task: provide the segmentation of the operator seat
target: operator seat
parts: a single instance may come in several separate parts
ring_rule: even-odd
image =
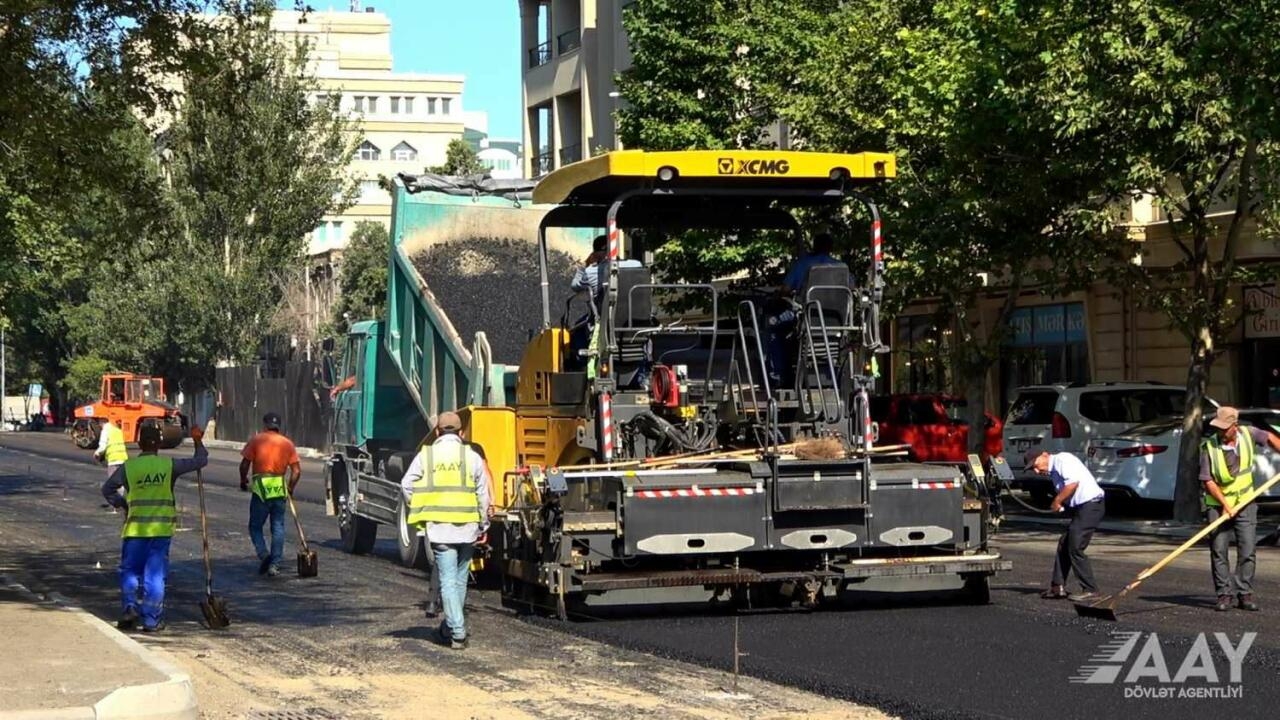
[[[809,269],[798,300],[803,306],[802,313],[804,320],[801,326],[799,356],[797,360],[797,389],[803,394],[807,391],[820,389],[838,391],[832,387],[832,367],[839,368],[841,349],[853,323],[852,275],[847,265],[840,263],[813,266]],[[814,408],[820,405],[825,407],[826,403],[813,403]]]
[[[647,377],[649,361],[649,337],[643,330],[653,326],[652,288],[638,287],[653,282],[650,269],[641,265],[620,266],[618,270],[618,291],[616,304],[612,309],[613,325],[618,337],[618,356],[615,361],[614,374],[618,379],[620,388],[632,387],[643,382]],[[601,288],[607,284],[608,263],[601,263]]]

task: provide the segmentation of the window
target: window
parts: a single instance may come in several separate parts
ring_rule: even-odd
[[[1021,392],[1010,409],[1005,423],[1012,425],[1050,425],[1059,397],[1059,392],[1052,390]]]
[[[441,114],[446,115],[451,115],[451,98],[441,98]]]
[[[377,113],[377,104],[378,96],[366,96],[366,106],[367,112],[372,113]]]
[[[331,243],[336,246],[340,246],[343,242],[343,222],[339,221],[334,221],[330,223],[331,228],[329,235]]]
[[[381,151],[377,146],[366,140],[359,146],[357,155],[360,160],[369,161],[375,161],[380,160]]]
[[[417,160],[417,150],[406,142],[401,142],[392,149],[392,160],[398,162],[408,162]]]
[[[364,106],[365,96],[353,96],[353,107],[356,112],[364,112]]]
[[[413,114],[413,102],[414,98],[410,96],[406,96],[402,98],[403,106],[403,112],[406,114]]]
[[[314,241],[317,247],[323,248],[327,242],[327,224],[323,222],[315,228],[313,235]]]
[[[893,370],[892,389],[899,393],[936,393],[948,390],[951,385],[951,368],[947,361],[950,351],[951,332],[941,314],[900,316],[896,319],[895,340],[892,353]]]
[[[427,115],[433,115],[437,114],[437,98],[433,97],[427,97]]]
[[[1058,383],[1089,382],[1088,346],[1086,342],[1084,307],[1082,303],[1065,303],[1015,309],[1010,318],[1001,365],[1002,391],[1004,399],[1011,398],[1017,387]]]
[[[1115,390],[1086,392],[1081,394],[1079,401],[1079,412],[1084,418],[1097,422],[1134,424],[1148,422],[1164,417],[1182,416],[1185,403],[1185,391],[1181,389],[1143,389],[1139,390]]]
[[[360,182],[360,200],[363,202],[376,202],[382,199],[381,195],[382,191],[377,180],[365,180]]]
[[[390,113],[395,114],[400,114],[400,104],[401,98],[398,96],[390,96]]]

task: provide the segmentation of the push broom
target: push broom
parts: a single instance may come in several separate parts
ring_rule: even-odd
[[[1120,600],[1146,580],[1153,576],[1223,524],[1233,518],[1224,513],[1155,564],[1139,573],[1135,580],[1118,592],[1104,597],[1093,603],[1075,603],[1075,610],[1080,617],[1116,622],[1118,618],[1115,609]],[[1253,490],[1236,506],[1237,510],[1244,508],[1280,481],[1278,473],[1261,486]]]

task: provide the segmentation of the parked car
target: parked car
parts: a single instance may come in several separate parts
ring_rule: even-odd
[[[873,397],[871,401],[871,419],[879,425],[879,443],[887,445],[906,444],[911,446],[910,459],[922,462],[966,462],[968,453],[969,426],[964,417],[966,399],[942,394],[894,394]],[[990,413],[986,413],[983,458],[1000,453],[1002,422]]]
[[[1025,467],[1025,454],[1032,449],[1054,453],[1069,452],[1084,460],[1086,444],[1092,438],[1114,435],[1136,425],[1171,416],[1182,416],[1186,393],[1184,387],[1155,383],[1085,383],[1031,386],[1018,389],[1005,420],[1003,430],[1003,450],[1009,466],[1017,479],[1017,485],[1042,499],[1051,494],[1051,484],[1048,479],[1031,474]],[[1205,408],[1211,413],[1218,404],[1207,399]]]
[[[1091,440],[1086,449],[1086,463],[1108,495],[1133,499],[1173,502],[1182,422],[1182,417],[1165,417],[1129,428],[1115,435]],[[1254,426],[1280,435],[1280,410],[1264,409],[1240,409],[1241,427]],[[1255,482],[1260,484],[1280,470],[1280,455],[1268,446],[1257,446],[1254,465]],[[1280,491],[1273,487],[1264,497],[1270,500],[1280,500]],[[1204,431],[1209,432],[1208,421],[1212,417],[1206,417]]]

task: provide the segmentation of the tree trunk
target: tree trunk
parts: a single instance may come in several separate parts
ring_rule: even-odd
[[[988,372],[987,366],[971,366],[971,371],[965,381],[965,398],[966,402],[965,419],[968,424],[968,431],[967,450],[971,453],[976,453],[981,455],[985,444],[986,424],[985,402]]]
[[[1203,418],[1202,408],[1207,389],[1214,353],[1211,329],[1202,326],[1194,339],[1187,380],[1184,417],[1180,444],[1177,476],[1174,497],[1174,519],[1184,522],[1198,522],[1201,517],[1200,507],[1201,489],[1199,474]]]

